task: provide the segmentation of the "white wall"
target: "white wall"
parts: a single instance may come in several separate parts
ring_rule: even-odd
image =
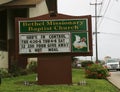
[[[7,70],[8,66],[8,52],[6,52],[0,51],[0,68],[6,68]]]
[[[32,8],[29,9],[29,15],[30,19],[32,17],[42,16],[40,15],[48,14],[48,10],[45,0],[42,0],[41,3],[37,4],[36,7]],[[28,58],[28,64],[32,61],[37,61],[37,58]]]
[[[34,17],[46,14],[48,14],[48,10],[45,0],[42,0],[41,3],[37,4],[36,7],[32,8],[29,9],[29,17]],[[6,52],[0,51],[0,68],[8,68],[8,52]],[[13,0],[0,0],[0,4],[1,4],[8,2]],[[9,13],[8,17],[9,21],[8,19],[8,23],[10,23],[11,18],[10,20],[11,15],[9,11],[8,15]],[[12,35],[10,35],[11,33],[7,33],[10,34],[8,35],[8,39],[12,38]],[[8,25],[8,31],[9,29],[11,24]],[[8,32],[10,32],[9,30]],[[36,61],[36,58],[35,59]]]
[[[2,51],[0,51],[0,68],[8,69],[8,52]],[[0,0],[0,5],[7,3],[11,1],[14,1],[12,0]]]
[[[29,17],[31,18],[32,17],[36,17],[41,15],[48,14],[48,10],[45,0],[42,0],[41,3],[37,4],[36,7],[32,8],[29,9]]]

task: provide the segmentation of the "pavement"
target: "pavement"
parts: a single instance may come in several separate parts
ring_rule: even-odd
[[[109,82],[110,82],[120,90],[120,71],[114,71],[110,72],[111,74],[111,76],[107,78]]]

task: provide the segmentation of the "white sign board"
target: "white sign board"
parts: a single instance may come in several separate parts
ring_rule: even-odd
[[[34,53],[32,54],[36,53],[34,54],[39,53],[54,53],[67,52],[71,52],[71,45],[70,32],[66,32],[62,33],[41,33],[25,34],[19,34],[19,54],[30,54]]]

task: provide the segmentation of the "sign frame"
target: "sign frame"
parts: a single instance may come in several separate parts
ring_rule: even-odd
[[[16,47],[15,45],[16,56],[27,56],[25,57],[29,56],[27,57],[31,56],[30,57],[34,55],[34,57],[40,55],[44,55],[49,54],[47,55],[52,54],[64,54],[74,56],[91,56],[93,55],[92,40],[92,26],[91,19],[91,15],[83,16],[72,16],[60,14],[56,14],[58,15],[55,17],[50,17],[48,13],[47,15],[39,16],[40,17],[28,18],[16,18],[15,21],[16,28],[14,29],[16,29],[15,40],[16,38],[15,43]],[[87,32],[87,34],[88,38],[87,36],[88,42],[86,43],[90,44],[88,46],[88,51],[82,52],[78,51],[80,50],[73,52],[74,51],[69,52],[53,53],[42,53],[32,54],[34,53],[28,54],[19,54],[19,36],[20,32],[19,28],[20,28],[19,22],[22,21],[46,21],[61,20],[76,20],[79,19],[86,19],[87,21],[87,30],[76,31],[73,33],[78,32],[80,33]],[[71,32],[69,31],[61,31],[64,32]],[[44,31],[40,32],[40,33],[44,33],[42,32]],[[32,33],[34,32],[29,32]],[[71,37],[72,39],[72,34]],[[72,47],[72,42],[71,45]],[[58,30],[57,32],[59,32]],[[51,31],[50,32],[51,34]]]

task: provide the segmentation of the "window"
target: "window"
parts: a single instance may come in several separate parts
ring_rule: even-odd
[[[7,48],[7,11],[5,9],[4,11],[0,11],[0,50],[6,50]]]

